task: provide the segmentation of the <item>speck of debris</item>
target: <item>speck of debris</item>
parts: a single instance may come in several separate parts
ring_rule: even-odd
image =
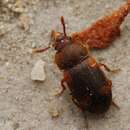
[[[20,22],[20,24],[19,22],[20,27],[24,29],[26,32],[29,28],[31,23],[31,18],[28,16],[24,14],[22,14],[22,16],[21,14],[19,18]]]
[[[52,118],[58,118],[60,114],[59,110],[55,107],[50,107],[49,110],[49,112]]]

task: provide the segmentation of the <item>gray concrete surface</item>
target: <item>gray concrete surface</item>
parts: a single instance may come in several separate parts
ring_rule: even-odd
[[[0,3],[0,130],[72,130],[105,130],[109,129],[114,130],[125,130],[130,129],[130,43],[130,14],[126,19],[122,26],[122,30],[121,37],[116,40],[112,46],[102,51],[93,51],[93,55],[98,58],[97,60],[107,64],[112,68],[121,68],[120,72],[116,74],[107,74],[113,83],[113,97],[115,102],[120,106],[120,111],[113,107],[104,115],[98,115],[96,116],[89,113],[83,114],[72,102],[68,90],[60,97],[55,97],[54,95],[60,88],[60,79],[62,78],[62,74],[53,62],[55,51],[52,49],[45,53],[33,55],[29,53],[32,47],[46,47],[50,38],[50,33],[52,29],[61,31],[61,27],[59,19],[61,15],[64,15],[67,25],[67,32],[70,33],[84,29],[85,27],[89,25],[98,18],[107,14],[118,8],[122,4],[127,0],[62,0],[18,0],[16,5],[15,0],[1,0]],[[47,63],[46,68],[47,80],[43,83],[33,82],[30,78],[31,69],[38,59],[42,59]],[[59,113],[59,117],[55,118],[52,118],[52,114],[56,114]]]

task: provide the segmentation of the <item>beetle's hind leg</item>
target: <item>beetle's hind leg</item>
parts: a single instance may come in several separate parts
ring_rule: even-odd
[[[115,70],[110,69],[107,65],[100,63],[99,64],[100,67],[104,67],[106,71],[110,72],[115,73],[119,72],[121,69],[113,69]]]
[[[113,101],[112,100],[111,104],[118,109],[120,109],[120,107]]]
[[[81,105],[77,102],[75,98],[72,97],[72,100],[75,105],[81,110],[84,111],[84,110]]]

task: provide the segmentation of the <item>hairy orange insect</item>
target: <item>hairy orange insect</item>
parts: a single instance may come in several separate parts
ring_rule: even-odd
[[[103,18],[98,20],[89,27],[87,28],[83,31],[74,33],[71,35],[73,42],[74,43],[79,43],[79,41],[82,41],[82,43],[88,44],[90,48],[95,48],[100,49],[108,47],[116,37],[120,35],[120,26],[124,20],[124,19],[128,14],[130,11],[130,0],[128,0],[127,3],[126,3],[116,11],[111,14],[111,15],[103,17]]]

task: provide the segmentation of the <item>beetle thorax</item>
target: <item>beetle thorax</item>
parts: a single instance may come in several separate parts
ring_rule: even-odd
[[[56,55],[55,59],[56,63],[60,69],[64,69],[63,70],[72,68],[74,66],[80,63],[88,56],[88,52],[87,48],[86,48],[79,44],[69,44],[65,46],[61,51],[56,53]]]

